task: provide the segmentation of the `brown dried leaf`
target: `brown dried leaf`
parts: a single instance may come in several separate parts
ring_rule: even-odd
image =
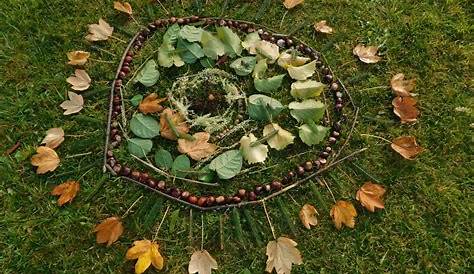
[[[53,149],[59,146],[64,140],[64,131],[60,128],[50,128],[46,133],[46,135],[42,141],[41,144],[45,144],[45,146],[50,148]]]
[[[301,221],[306,228],[310,230],[311,226],[316,226],[318,223],[317,215],[319,215],[315,207],[309,204],[305,204],[301,209],[299,215]]]
[[[80,188],[80,186],[79,182],[73,180],[69,180],[57,186],[52,190],[51,194],[55,196],[60,196],[58,200],[58,205],[61,206],[68,202],[72,202],[73,198],[74,199],[78,192]]]
[[[359,57],[359,58],[362,62],[370,64],[371,63],[376,63],[380,61],[381,57],[377,55],[378,47],[374,46],[370,46],[366,47],[360,44],[358,44],[353,50],[353,54]]]
[[[314,25],[315,30],[318,32],[328,34],[332,34],[333,32],[333,28],[327,25],[327,21],[325,20],[321,20],[323,21],[316,22]]]
[[[180,153],[184,153],[190,156],[194,160],[198,161],[211,155],[216,151],[217,147],[216,144],[208,143],[209,137],[210,139],[210,134],[206,132],[198,132],[193,135],[194,140],[178,139],[178,149]]]
[[[296,248],[297,244],[296,242],[288,238],[284,237],[280,237],[275,241],[270,241],[267,245],[266,251],[266,255],[268,256],[266,264],[266,272],[272,273],[274,268],[277,274],[291,274],[292,264],[298,265],[302,264],[302,258],[300,253],[298,249]]]
[[[109,217],[101,222],[101,223],[95,226],[93,232],[96,232],[96,240],[99,244],[103,243],[107,243],[107,246],[109,246],[113,243],[118,240],[118,239],[122,234],[124,230],[120,217]]]
[[[218,266],[216,260],[205,250],[198,250],[200,251],[196,251],[192,254],[190,262],[188,268],[188,273],[209,274],[211,274],[212,269],[218,269]]]
[[[81,66],[85,64],[90,56],[90,53],[85,51],[73,51],[67,53],[67,56],[69,60],[68,64],[73,65],[77,65]]]
[[[119,11],[123,12],[129,15],[132,15],[132,9],[131,5],[127,2],[122,3],[117,1],[114,1],[114,9],[115,9]]]
[[[76,113],[82,110],[84,102],[82,96],[77,94],[73,92],[68,92],[69,100],[67,100],[60,104],[60,107],[64,109],[66,111],[62,114],[64,115],[68,115]]]
[[[81,91],[88,89],[90,85],[91,81],[91,79],[85,70],[76,69],[75,71],[75,75],[71,76],[66,79],[67,82],[72,85],[72,89],[74,90]]]
[[[171,120],[172,124],[173,123],[178,134],[184,134],[189,132],[189,127],[186,122],[184,117],[179,113],[175,112],[172,110],[168,108],[166,108],[160,115],[160,126],[161,124],[160,132],[161,136],[167,139],[172,140],[176,140],[178,139],[174,132],[171,128],[167,120],[167,118]]]
[[[105,21],[101,18],[100,20],[99,18],[99,24],[90,24],[89,27],[89,34],[84,38],[89,41],[93,42],[95,41],[99,41],[108,40],[111,35],[112,35],[114,28],[112,27]]]
[[[416,122],[419,114],[419,110],[416,107],[417,102],[415,98],[411,97],[403,97],[397,96],[392,100],[392,104],[394,107],[393,111],[400,119],[402,124],[403,123]]]
[[[158,95],[155,93],[151,93],[146,97],[142,100],[139,106],[139,111],[145,114],[160,112],[165,108],[159,104],[167,100],[167,98],[158,98]]]
[[[407,160],[413,160],[419,153],[423,152],[424,149],[417,144],[416,141],[415,137],[411,136],[402,136],[393,140],[391,146],[393,150],[394,150]]]
[[[375,208],[384,209],[384,203],[382,197],[385,193],[385,190],[383,186],[369,182],[365,182],[361,187],[356,194],[356,199],[361,202],[364,207],[371,212],[375,212]]]
[[[357,215],[356,209],[354,207],[351,202],[340,200],[336,202],[336,203],[331,209],[330,214],[337,229],[341,229],[343,224],[348,227],[353,228],[354,228],[355,224],[355,219],[354,219]]]
[[[31,162],[33,166],[37,166],[38,167],[36,171],[37,174],[43,174],[49,171],[54,171],[58,166],[60,162],[60,160],[56,152],[52,149],[48,147],[44,146],[41,146],[36,149],[37,154],[33,155],[31,159]]]
[[[127,250],[126,257],[127,260],[133,260],[137,259],[135,266],[135,273],[140,274],[146,271],[150,265],[153,265],[156,269],[161,270],[164,264],[164,260],[162,256],[159,251],[159,247],[158,243],[146,240],[133,241],[133,246]]]
[[[284,1],[283,5],[284,3],[285,8],[290,9],[291,9],[298,5],[303,3],[305,1],[303,0],[284,0]]]
[[[403,97],[407,97],[412,96],[411,92],[413,91],[416,85],[416,79],[405,80],[405,76],[403,73],[399,73],[395,75],[394,75],[391,80],[391,87],[395,95]]]

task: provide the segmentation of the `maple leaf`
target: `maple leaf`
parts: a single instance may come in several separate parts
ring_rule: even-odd
[[[284,237],[280,237],[275,241],[270,241],[267,245],[266,251],[266,255],[268,256],[266,264],[266,271],[270,273],[275,269],[277,274],[291,274],[292,264],[298,265],[302,264],[302,258],[300,253],[298,249],[296,248],[297,244],[296,242],[288,238]]]
[[[82,96],[77,94],[73,92],[68,92],[68,94],[69,100],[67,100],[60,104],[60,107],[64,109],[66,111],[62,114],[64,115],[68,115],[76,113],[82,110],[84,102]]]
[[[341,228],[343,224],[348,227],[353,228],[354,228],[355,224],[355,219],[354,219],[357,215],[356,209],[354,207],[351,202],[340,200],[336,202],[336,203],[331,209],[330,214],[337,229],[341,229]]]
[[[37,154],[33,155],[31,159],[31,162],[33,166],[37,166],[38,167],[36,171],[37,174],[43,174],[49,171],[54,171],[58,166],[60,162],[60,160],[56,152],[52,149],[46,146],[41,146],[36,149]]]
[[[155,93],[151,93],[146,97],[142,100],[139,106],[139,111],[145,114],[152,113],[160,112],[165,108],[159,104],[167,100],[167,98],[158,98],[158,95]]]
[[[161,125],[160,132],[161,136],[167,139],[172,140],[177,140],[179,136],[175,136],[177,132],[179,135],[184,134],[189,132],[189,127],[186,122],[184,116],[179,113],[177,113],[167,107],[160,115],[160,127]],[[173,125],[169,126],[168,119]],[[172,127],[174,127],[174,131]]]
[[[60,196],[58,200],[58,205],[61,206],[68,202],[72,202],[73,198],[74,199],[78,192],[80,188],[80,184],[76,181],[72,180],[69,180],[57,186],[52,190],[51,194],[55,196]]]
[[[364,206],[368,211],[375,212],[375,208],[384,209],[384,203],[381,197],[385,194],[385,189],[380,185],[369,182],[365,182],[356,193],[356,199],[361,202],[362,206]]]
[[[67,56],[69,60],[68,64],[73,65],[77,65],[81,66],[85,64],[90,56],[90,53],[85,51],[73,51],[67,53]]]
[[[115,9],[124,13],[129,14],[127,15],[132,15],[132,8],[130,4],[131,3],[126,2],[122,3],[117,1],[114,1],[114,9]]]
[[[306,228],[309,229],[311,228],[311,225],[316,226],[318,223],[317,217],[315,216],[319,215],[315,207],[309,204],[305,204],[301,209],[299,215],[301,221]]]
[[[398,153],[404,158],[408,160],[412,160],[420,153],[424,150],[424,149],[417,144],[416,139],[415,137],[411,136],[402,136],[393,140],[391,145],[392,149],[396,151]]]
[[[107,246],[109,246],[113,243],[118,240],[118,239],[122,234],[124,230],[120,217],[109,217],[101,222],[100,224],[96,225],[93,231],[97,233],[96,236],[96,242],[100,244],[101,243],[107,243]]]
[[[89,27],[89,34],[84,38],[89,41],[93,42],[95,41],[99,41],[108,40],[111,35],[112,35],[114,28],[112,27],[105,21],[101,18],[100,20],[99,18],[99,24],[90,24]]]
[[[314,26],[315,30],[318,32],[328,34],[332,34],[333,32],[333,28],[327,25],[327,21],[326,20],[322,20],[320,21],[315,23]]]
[[[416,79],[405,80],[405,75],[402,73],[398,73],[392,77],[390,82],[391,86],[392,89],[395,95],[403,97],[407,97],[412,96],[411,92],[413,91],[416,85]]]
[[[135,273],[140,274],[144,272],[152,264],[156,269],[160,270],[163,268],[164,260],[162,256],[159,252],[159,247],[158,243],[146,240],[133,241],[133,246],[127,250],[126,257],[127,260],[133,260],[138,259],[135,265]]]
[[[200,251],[196,251],[192,254],[190,262],[188,267],[188,271],[190,274],[194,273],[203,274],[211,274],[212,269],[217,269],[218,267],[216,260],[205,250],[198,250]]]
[[[46,136],[42,140],[41,144],[45,144],[45,146],[50,148],[53,149],[59,146],[64,140],[64,131],[60,128],[51,128],[46,132]]]
[[[415,98],[411,97],[405,97],[397,96],[392,100],[392,104],[394,107],[393,111],[400,119],[401,123],[403,123],[416,122],[419,114],[419,110],[416,107],[417,102]]]
[[[284,1],[283,5],[284,3],[285,8],[290,9],[291,9],[298,5],[303,3],[305,1],[303,0],[284,0]]]
[[[71,76],[66,79],[67,82],[72,85],[72,89],[74,90],[81,91],[88,89],[90,85],[91,81],[91,79],[85,70],[77,69],[75,71],[75,75]]]
[[[198,161],[211,155],[216,151],[217,147],[216,144],[208,143],[209,137],[210,139],[210,134],[206,132],[198,132],[193,135],[194,140],[182,139],[178,139],[178,150],[180,153],[184,153],[190,156],[194,160]]]
[[[370,46],[366,47],[360,44],[358,44],[353,50],[353,54],[358,56],[361,61],[368,64],[372,63],[376,63],[380,61],[381,57],[377,55],[378,47],[374,46]]]

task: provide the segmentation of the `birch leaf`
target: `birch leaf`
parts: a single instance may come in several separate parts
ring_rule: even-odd
[[[299,136],[302,141],[309,146],[318,144],[322,142],[327,134],[329,130],[329,128],[320,125],[316,125],[311,121],[299,127]]]
[[[402,73],[398,73],[391,78],[391,87],[395,95],[403,97],[407,97],[412,96],[411,92],[415,89],[416,83],[416,79],[405,80],[405,75]]]
[[[217,35],[222,42],[223,42],[225,50],[225,53],[230,57],[240,56],[242,52],[243,47],[242,49],[241,41],[238,35],[231,29],[227,27],[218,27],[217,29],[216,27],[217,33]]]
[[[271,241],[267,244],[266,251],[267,258],[266,267],[266,272],[272,273],[274,268],[277,274],[290,274],[293,264],[297,265],[301,265],[303,263],[301,255],[298,249],[296,248],[297,244],[296,242],[288,238],[284,237],[279,237],[277,240]]]
[[[416,98],[410,97],[405,97],[397,96],[392,100],[392,104],[394,108],[393,111],[400,119],[401,123],[409,123],[416,122],[417,118],[420,113],[416,106],[417,102]]]
[[[397,138],[396,138],[392,141],[391,148],[401,155],[404,158],[408,160],[413,160],[419,154],[425,150],[422,147],[417,144],[416,139],[415,137],[411,136],[402,136]]]
[[[285,50],[287,51],[282,52],[279,57],[277,63],[282,68],[286,69],[290,66],[292,66],[296,67],[301,66],[307,63],[307,62],[311,59],[306,57],[298,56],[296,52],[289,50]]]
[[[368,64],[375,63],[379,62],[381,59],[381,57],[377,55],[378,47],[374,46],[370,46],[366,47],[360,44],[358,44],[353,50],[353,54],[357,56],[363,62]]]
[[[225,47],[221,40],[220,40],[208,31],[203,31],[201,38],[201,42],[205,56],[209,57],[213,60],[217,60],[219,56],[221,56],[225,54]]]
[[[200,251],[196,251],[192,254],[190,262],[188,268],[188,272],[191,274],[195,273],[202,274],[211,274],[212,269],[218,269],[218,266],[216,260],[205,250],[198,250]]]
[[[268,147],[265,145],[261,144],[257,144],[251,145],[251,143],[257,141],[258,139],[251,133],[250,132],[249,136],[243,136],[240,140],[240,150],[242,151],[242,155],[243,157],[249,164],[260,163],[264,162],[268,155]]]
[[[267,70],[268,67],[266,59],[262,59],[260,60],[259,60],[255,66],[255,67],[252,74],[253,78],[258,79],[262,78]]]
[[[288,106],[290,110],[290,115],[294,118],[299,122],[306,122],[310,121],[317,122],[323,118],[325,110],[325,106],[322,102],[311,99],[307,100],[300,102],[291,102]]]
[[[267,59],[267,63],[272,64],[278,59],[279,55],[279,48],[277,45],[264,40],[262,40],[256,43],[256,51],[259,56],[264,58]]]
[[[137,74],[135,78],[133,80],[134,83],[139,82],[145,86],[146,87],[150,87],[156,84],[160,76],[160,74],[158,70],[158,67],[155,61],[156,60],[150,59],[152,60],[147,61]]]
[[[267,142],[270,147],[275,149],[277,150],[281,150],[285,148],[290,144],[294,143],[294,139],[295,137],[291,132],[287,131],[279,126],[279,125],[275,123],[271,123],[271,124],[266,125],[263,130],[263,136],[266,136],[270,134],[276,130],[277,132],[276,134],[268,139]]]
[[[271,77],[263,79],[255,78],[254,81],[254,85],[256,89],[260,92],[267,93],[274,91],[281,87],[285,74],[280,74],[282,75],[278,75]]]
[[[245,76],[250,74],[253,70],[256,65],[256,58],[254,57],[242,57],[233,61],[230,65],[231,68],[233,68],[237,75],[241,76]]]
[[[86,40],[93,42],[95,41],[99,41],[108,40],[111,35],[112,37],[112,35],[114,28],[109,25],[106,21],[101,18],[98,24],[90,24],[89,27],[89,33],[86,37]]]
[[[132,8],[130,4],[131,3],[126,2],[122,3],[117,1],[114,1],[114,9],[115,9],[121,12],[125,13],[129,15],[132,15]]]
[[[71,76],[66,79],[67,82],[72,85],[72,89],[74,90],[81,91],[88,89],[90,87],[91,79],[85,70],[77,69],[75,71],[75,75]]]
[[[221,154],[211,161],[209,165],[209,169],[215,171],[220,179],[229,179],[237,175],[240,171],[242,167],[242,153],[238,150],[231,150]]]
[[[313,75],[316,71],[316,60],[313,61],[307,64],[300,66],[291,66],[291,65],[287,67],[287,70],[291,78],[297,80],[305,80]]]
[[[197,42],[201,41],[202,34],[203,30],[202,28],[198,28],[194,26],[188,25],[184,25],[179,32],[179,36],[184,39],[185,39],[189,42]]]

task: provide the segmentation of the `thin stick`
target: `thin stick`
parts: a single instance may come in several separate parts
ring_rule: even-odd
[[[86,174],[93,170],[92,168],[88,170],[80,176],[77,180],[78,181],[82,179]]]
[[[110,37],[114,39],[123,43],[128,43],[126,41],[112,35]]]
[[[168,205],[166,210],[161,220],[157,229],[153,238],[153,241],[155,241],[158,235],[158,233],[160,230],[166,216],[170,208],[170,206]]]
[[[161,2],[160,0],[156,0],[164,10],[166,14],[169,14],[169,12]]]
[[[282,19],[281,19],[279,28],[281,29],[282,27],[283,22],[285,18],[288,13],[288,11],[287,9],[282,17]]]
[[[93,61],[97,62],[102,63],[114,64],[116,62],[112,61],[108,61],[97,59],[91,58],[89,58],[87,59]]]
[[[359,90],[359,92],[364,91],[366,91],[378,89],[387,89],[391,87],[389,86],[377,86],[375,87],[367,88]]]
[[[323,183],[326,187],[330,193],[332,198],[335,204],[336,202],[336,200],[334,195],[331,189],[324,178],[318,179],[320,178],[316,178],[317,181],[319,182],[323,182]]]
[[[220,249],[223,250],[224,250],[224,238],[223,229],[223,225],[224,219],[223,221],[223,216],[221,213],[219,221],[220,231]]]
[[[83,153],[71,155],[67,155],[66,158],[72,158],[84,156],[92,154],[92,152],[86,152],[88,153]]]
[[[117,55],[113,53],[112,52],[101,48],[96,46],[91,46],[92,48],[97,50],[108,54],[113,56],[114,57]]]
[[[272,234],[274,239],[276,239],[276,237],[275,233],[274,228],[270,219],[267,209],[266,210],[265,200],[264,200],[260,203],[262,203],[265,214],[268,222],[271,229]]]
[[[374,138],[379,139],[391,144],[392,143],[391,141],[379,136],[368,134],[360,134],[360,136],[364,136]]]
[[[201,214],[201,250],[205,249],[203,248],[204,242],[204,225],[203,214]]]
[[[337,153],[333,158],[333,159],[337,159],[341,153],[347,145],[350,140],[352,137],[353,131],[354,131],[357,120],[358,119],[359,109],[357,106],[356,109],[352,125],[348,135],[345,141]]]
[[[190,222],[189,229],[189,242],[192,242],[193,234],[192,230],[193,218],[193,213],[192,209],[190,209],[189,224]]]
[[[141,196],[136,199],[132,204],[121,217],[121,219],[123,219],[128,215],[130,211],[138,202],[143,196],[142,194]]]

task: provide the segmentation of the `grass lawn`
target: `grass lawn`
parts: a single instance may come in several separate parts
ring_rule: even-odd
[[[467,273],[473,271],[473,170],[472,166],[473,130],[473,10],[468,1],[352,0],[309,0],[287,13],[280,1],[198,0],[161,1],[174,16],[197,15],[218,16],[255,21],[283,33],[292,33],[322,52],[337,75],[344,83],[362,110],[347,152],[369,146],[369,151],[325,174],[335,198],[355,201],[355,191],[367,180],[375,181],[387,187],[385,210],[370,214],[359,206],[355,229],[336,230],[329,216],[332,200],[327,190],[317,184],[307,185],[266,204],[278,235],[285,235],[297,241],[305,264],[294,268],[293,273]],[[115,27],[115,36],[127,41],[139,27],[132,22],[128,22],[112,8],[113,0],[5,0],[0,3],[0,188],[0,268],[3,273],[131,273],[134,263],[126,260],[124,254],[134,240],[152,237],[166,207],[171,204],[171,216],[161,227],[159,241],[166,261],[164,273],[186,273],[191,252],[201,244],[201,213],[194,210],[191,223],[188,208],[171,203],[140,187],[102,173],[102,148],[104,139],[109,87],[125,43],[113,41],[91,46],[84,38],[88,24],[95,23],[102,17]],[[252,273],[262,273],[265,268],[265,244],[273,238],[261,207],[250,207],[234,212],[204,214],[205,247],[218,261],[220,273],[238,273],[246,267]],[[93,59],[86,67],[93,80],[93,87],[83,94],[87,105],[80,114],[64,117],[59,105],[66,98],[69,87],[65,80],[73,71],[67,63],[66,53],[73,50],[90,50]],[[421,115],[417,123],[402,125],[392,111],[392,94],[388,87],[390,78],[400,71],[417,80],[417,91]],[[56,172],[39,176],[34,171],[29,160],[48,128],[61,127],[66,131],[66,140],[57,151],[62,161]],[[97,245],[92,229],[99,221],[111,215],[122,215],[141,194],[142,199],[124,221],[125,233],[112,247]],[[360,134],[368,134],[390,139],[404,135],[413,135],[426,150],[414,161],[403,160],[386,142]],[[60,208],[50,193],[52,187],[69,179],[80,179],[81,189],[73,203]],[[137,20],[144,24],[161,17],[170,17],[155,0],[130,0]],[[382,62],[366,66],[352,55],[352,48],[359,43],[381,46]],[[298,210],[306,202],[316,205],[320,213],[320,225],[310,230],[303,229],[298,218]],[[316,35],[311,24],[324,19],[336,29],[333,36]],[[219,216],[223,216],[224,247],[221,251],[219,235]],[[18,141],[22,142],[20,148],[8,157],[2,153]],[[456,107],[467,107],[471,112],[456,111]]]

